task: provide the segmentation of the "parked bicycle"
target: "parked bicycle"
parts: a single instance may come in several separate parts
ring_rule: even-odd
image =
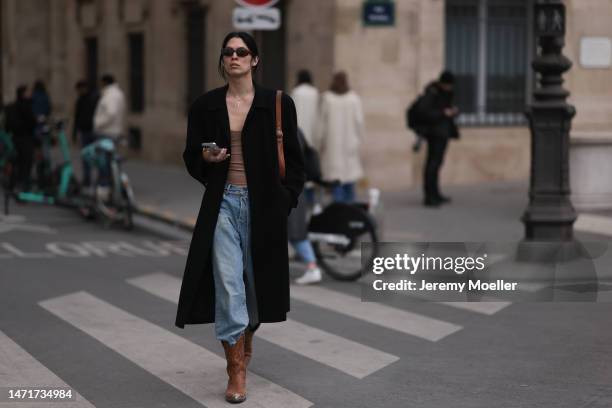
[[[315,192],[315,202],[309,223],[308,232],[308,237],[312,244],[319,266],[327,273],[335,279],[343,281],[352,281],[358,279],[362,274],[364,267],[369,268],[378,253],[378,246],[377,223],[373,215],[375,203],[349,203],[329,202],[329,195],[324,192],[335,185],[333,183],[317,182],[318,187]]]
[[[89,219],[98,217],[102,218],[107,226],[113,224],[118,223],[128,230],[134,228],[133,215],[135,208],[135,202],[133,190],[128,176],[122,168],[124,158],[118,153],[116,145],[125,142],[125,136],[116,140],[106,137],[102,137],[81,150],[81,156],[97,173],[94,187],[88,196],[90,200],[87,205],[81,206],[80,211],[83,216]],[[103,185],[101,176],[106,170],[108,186]]]

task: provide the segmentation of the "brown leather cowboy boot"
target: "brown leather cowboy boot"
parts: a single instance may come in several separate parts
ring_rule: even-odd
[[[228,342],[222,341],[227,363],[227,372],[229,377],[225,397],[226,401],[233,403],[240,403],[246,400],[246,368],[244,356],[244,344],[245,336],[243,333],[236,343],[231,347]]]
[[[252,355],[252,343],[254,334],[255,333],[247,328],[245,332],[244,352],[245,362],[245,367],[248,367],[248,365],[251,359]]]

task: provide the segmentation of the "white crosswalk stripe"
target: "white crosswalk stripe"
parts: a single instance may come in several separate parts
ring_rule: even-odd
[[[55,374],[42,364],[5,334],[0,330],[0,388],[7,387],[19,387],[56,388],[60,387],[66,389],[71,387]],[[92,404],[76,392],[75,401],[49,402],[44,402],[40,401],[34,402],[0,402],[0,407],[13,408],[30,408],[53,407],[78,408],[95,408]]]
[[[281,324],[263,325],[257,332],[257,337],[323,364],[334,368],[360,379],[398,360],[398,357],[301,323],[294,320],[289,319]],[[164,273],[155,273],[128,280],[129,283],[147,292],[176,304],[178,297],[181,283],[179,279]]]
[[[462,326],[450,323],[415,313],[372,302],[362,302],[359,298],[343,294],[339,292],[319,287],[291,286],[291,296],[298,300],[361,320],[380,326],[431,341],[438,341],[462,329]]]
[[[208,408],[228,407],[223,397],[224,388],[227,378],[224,359],[202,347],[193,343],[182,337],[131,314],[85,292],[79,292],[46,300],[39,303],[45,309],[79,329],[155,376],[168,383]],[[278,407],[310,407],[312,403],[298,395],[253,373],[249,373],[249,398],[240,406],[269,408]]]
[[[477,313],[485,315],[492,315],[507,307],[512,304],[512,302],[504,301],[480,301],[476,302],[440,302],[440,304]]]

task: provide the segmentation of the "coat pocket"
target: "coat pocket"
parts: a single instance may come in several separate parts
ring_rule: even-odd
[[[288,189],[283,186],[281,186],[279,196],[283,207],[286,211],[288,215],[291,212],[292,206],[292,196]]]

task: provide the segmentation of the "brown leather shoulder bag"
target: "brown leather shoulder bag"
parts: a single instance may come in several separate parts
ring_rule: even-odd
[[[282,118],[281,100],[282,96],[282,91],[277,89],[276,94],[276,107],[275,111],[276,123],[276,135],[278,156],[279,168],[279,173],[282,181],[284,180],[286,171],[285,167],[285,163],[283,143]]]

